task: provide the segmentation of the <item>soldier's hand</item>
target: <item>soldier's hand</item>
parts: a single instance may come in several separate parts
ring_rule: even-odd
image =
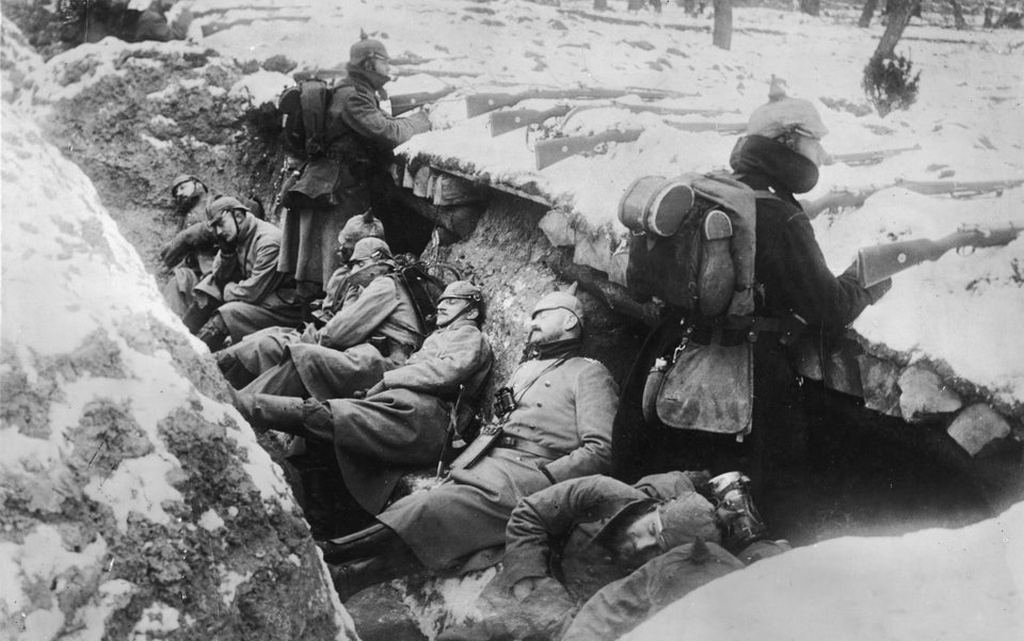
[[[382,392],[386,390],[387,388],[383,380],[377,383],[370,388],[365,391],[365,397],[370,397],[374,395]]]
[[[892,288],[892,281],[890,277],[867,288],[866,289],[871,299],[871,303],[873,304],[877,302]]]
[[[190,248],[184,238],[185,231],[176,235],[174,239],[160,250],[160,258],[167,270],[171,269],[181,261],[188,252]]]
[[[537,587],[540,581],[537,577],[528,577],[520,580],[513,585],[512,590],[512,595],[516,600],[521,601],[528,597]]]

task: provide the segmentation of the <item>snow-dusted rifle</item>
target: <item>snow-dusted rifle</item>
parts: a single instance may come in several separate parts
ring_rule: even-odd
[[[915,151],[921,149],[920,145],[915,145],[911,147],[906,147],[886,149],[830,155],[825,164],[831,164],[840,163],[850,165],[864,165],[875,164],[887,158],[909,151]]]
[[[918,193],[928,195],[947,195],[959,198],[965,198],[990,193],[1001,196],[1004,191],[1024,184],[1024,178],[980,181],[963,181],[945,180],[925,181],[899,180],[886,184],[833,191],[804,206],[805,212],[811,219],[825,210],[846,207],[861,207],[867,198],[878,191],[894,187],[900,187]]]
[[[962,250],[1006,245],[1015,240],[1021,232],[1021,227],[1009,225],[1001,228],[987,229],[964,227],[953,233],[936,240],[926,239],[917,239],[884,244],[863,248],[858,251],[857,266],[857,277],[860,285],[866,288],[876,284],[912,266],[928,261],[934,261],[952,249]]]
[[[542,169],[572,156],[587,153],[601,153],[609,142],[631,142],[637,140],[644,130],[640,127],[622,130],[612,129],[592,135],[554,138],[536,141],[534,149],[537,170]],[[665,121],[666,125],[682,131],[693,132],[714,131],[723,134],[736,134],[746,130],[746,123],[682,122]]]
[[[440,90],[431,92],[417,92],[395,95],[390,96],[391,109],[392,115],[396,116],[428,103],[432,103],[450,94],[455,91],[455,87],[446,87]]]
[[[528,99],[556,99],[560,100],[577,99],[614,99],[634,94],[644,100],[654,100],[672,97],[693,97],[698,94],[684,94],[666,91],[633,88],[621,89],[591,88],[573,88],[571,89],[534,89],[513,93],[480,93],[471,95],[466,97],[467,117],[472,118],[502,107],[511,106]]]
[[[669,107],[653,105],[635,105],[609,102],[605,103],[578,105],[560,104],[544,110],[534,109],[517,109],[492,112],[489,117],[490,130],[492,137],[497,136],[522,127],[537,123],[541,123],[549,118],[565,116],[575,110],[606,108],[624,109],[634,113],[651,113],[659,115],[694,115],[715,116],[737,112],[724,110]]]

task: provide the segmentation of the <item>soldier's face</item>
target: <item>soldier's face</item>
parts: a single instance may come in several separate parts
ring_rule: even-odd
[[[467,309],[471,303],[469,300],[456,298],[445,298],[438,301],[436,325],[440,328],[448,325]]]
[[[559,308],[539,311],[532,316],[528,325],[529,333],[527,342],[534,344],[545,344],[559,340],[567,336],[566,324],[570,311]]]
[[[174,187],[172,194],[175,204],[179,207],[189,207],[197,201],[200,195],[198,191],[197,185],[194,180],[188,180]]]
[[[238,223],[233,212],[229,211],[224,211],[215,219],[211,223],[211,228],[222,243],[231,244],[237,240],[238,232]]]
[[[615,539],[615,553],[620,562],[626,565],[635,566],[640,565],[661,552],[661,520],[657,509],[642,514],[626,526],[622,534]]]

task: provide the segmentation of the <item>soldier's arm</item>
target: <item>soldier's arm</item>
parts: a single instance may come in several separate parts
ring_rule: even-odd
[[[381,110],[373,97],[357,91],[347,94],[341,110],[341,116],[345,123],[359,135],[384,148],[391,149],[406,141],[416,134],[428,131],[431,125],[425,114],[418,113],[408,117],[390,117]]]
[[[257,250],[256,258],[250,275],[239,282],[227,284],[224,288],[224,301],[239,301],[251,303],[258,303],[275,290],[281,282],[282,274],[277,271],[279,243],[261,243]]]
[[[590,361],[577,375],[574,387],[576,422],[575,426],[580,444],[577,449],[541,467],[555,482],[579,476],[609,472],[611,465],[611,443],[612,425],[617,407],[618,389],[609,371],[600,363]]]
[[[779,266],[780,281],[785,292],[785,298],[794,312],[810,323],[840,327],[848,325],[872,302],[872,295],[859,285],[853,273],[846,273],[836,277],[829,268],[806,215],[799,213],[790,217],[780,237],[781,245],[773,255],[786,264]]]
[[[695,492],[696,488],[687,473],[679,471],[672,471],[663,473],[654,474],[643,477],[632,486],[649,497],[661,500],[665,500],[677,497],[685,493]]]
[[[624,483],[606,476],[588,476],[559,483],[521,499],[512,513],[506,529],[506,549],[503,563],[508,585],[513,587],[520,579],[548,577],[553,542],[564,539],[577,523],[595,521],[608,517],[626,501],[640,497],[637,491]]]
[[[363,343],[370,338],[373,332],[397,307],[399,303],[397,288],[393,278],[383,276],[375,279],[364,288],[357,298],[346,302],[324,327],[320,333],[320,344],[336,349],[342,349]]]
[[[458,385],[469,378],[483,367],[491,367],[491,350],[482,333],[474,326],[467,325],[443,333],[443,340],[430,340],[402,366],[384,373],[383,381],[386,388],[403,388],[431,394],[449,393],[458,389]]]

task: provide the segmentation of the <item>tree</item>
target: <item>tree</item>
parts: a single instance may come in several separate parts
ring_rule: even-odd
[[[800,0],[799,4],[801,12],[813,16],[820,16],[821,0]]]
[[[714,14],[713,41],[714,46],[727,50],[731,49],[732,21],[732,0],[713,0]]]
[[[920,71],[914,76],[911,60],[895,54],[895,49],[917,5],[917,0],[889,0],[888,7],[889,21],[872,57],[865,69],[862,84],[865,91],[883,117],[894,109],[906,109],[916,100]]]

